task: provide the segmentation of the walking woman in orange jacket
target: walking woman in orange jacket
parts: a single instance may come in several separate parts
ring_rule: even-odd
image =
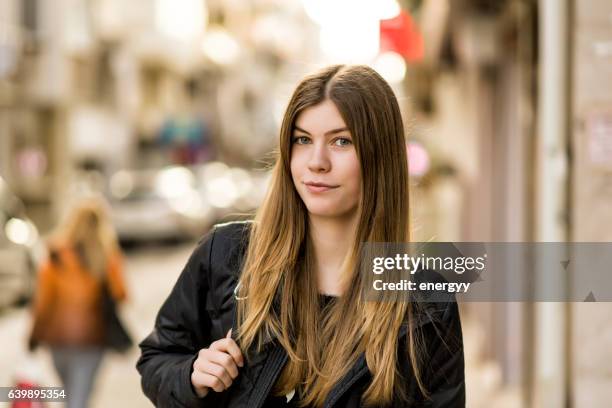
[[[41,343],[50,346],[55,367],[66,391],[68,407],[86,407],[97,370],[101,362],[106,344],[106,324],[104,316],[104,289],[108,292],[114,301],[123,301],[126,297],[126,290],[123,282],[121,256],[115,235],[107,219],[103,203],[96,199],[86,199],[79,203],[49,243],[49,256],[40,269],[36,296],[33,309],[34,325],[30,341],[30,349]]]

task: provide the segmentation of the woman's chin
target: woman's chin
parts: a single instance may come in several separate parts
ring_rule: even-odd
[[[347,216],[351,211],[345,208],[339,208],[336,206],[307,205],[308,212],[310,216],[318,217],[333,218],[342,218]]]
[[[307,205],[308,212],[310,216],[325,217],[334,217],[339,215],[338,209],[332,206],[326,205]]]

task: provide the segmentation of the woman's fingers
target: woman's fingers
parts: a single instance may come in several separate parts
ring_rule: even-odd
[[[207,374],[212,375],[217,378],[221,381],[225,389],[231,386],[232,382],[235,377],[224,367],[213,362],[209,361],[203,361],[197,365],[197,371]]]
[[[243,367],[244,363],[243,357],[240,349],[234,340],[228,337],[221,339],[214,342],[210,345],[210,349],[220,351],[227,353],[232,356],[234,361],[239,367]]]
[[[226,370],[230,375],[232,379],[238,377],[238,368],[232,356],[225,352],[213,350],[209,349],[207,353],[206,357],[204,361],[212,362],[220,366]]]
[[[193,371],[191,377],[191,381],[199,396],[206,395],[205,388],[211,388],[217,392],[221,392],[230,387],[233,381],[238,376],[238,370],[232,358],[229,354],[218,351],[207,349],[201,349],[199,354],[193,365]]]
[[[201,349],[198,354],[198,358],[193,362],[193,371],[191,377],[191,381],[197,394],[201,397],[207,395],[209,388],[217,392],[221,392],[230,387],[233,381],[239,374],[238,366],[242,367],[244,363],[243,357],[240,349],[236,343],[231,337],[231,328],[225,338],[220,339],[212,343],[209,348]]]
[[[199,396],[202,397],[206,395],[206,389],[212,389],[216,392],[223,392],[226,388],[225,384],[217,377],[213,375],[196,370],[194,370],[191,376],[191,381]]]

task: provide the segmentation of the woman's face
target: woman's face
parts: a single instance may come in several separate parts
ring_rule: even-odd
[[[292,136],[291,161],[292,178],[297,191],[311,215],[327,217],[351,216],[357,209],[361,195],[361,175],[359,162],[351,135],[335,104],[330,100],[326,100],[319,104],[308,108],[299,114],[296,120]]]

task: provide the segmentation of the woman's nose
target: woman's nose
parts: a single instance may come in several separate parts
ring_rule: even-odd
[[[331,165],[326,147],[324,144],[313,144],[312,147],[310,157],[308,163],[308,167],[310,171],[317,172],[324,172],[329,171]]]

